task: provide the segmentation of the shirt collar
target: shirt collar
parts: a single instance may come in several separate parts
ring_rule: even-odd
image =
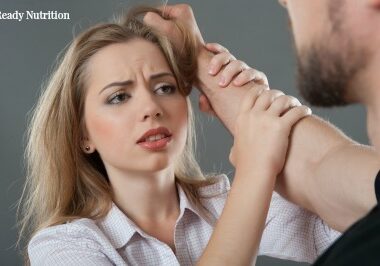
[[[144,237],[149,237],[146,233],[142,231],[139,227],[122,212],[115,203],[112,203],[112,207],[106,216],[98,221],[99,226],[108,237],[113,246],[117,249],[121,248],[127,244],[136,233],[140,233],[139,234]],[[206,220],[203,213],[189,200],[181,186],[177,182],[176,184],[178,193],[180,209],[180,214],[177,220],[177,224],[181,220],[184,215],[186,211],[194,214],[200,218]]]
[[[112,207],[106,216],[101,220],[99,220],[99,225],[107,236],[110,241],[115,248],[118,249],[122,247],[129,242],[129,241],[137,231],[137,225],[131,220],[117,207],[115,203],[112,203]]]
[[[199,211],[193,203],[189,200],[181,186],[177,183],[176,182],[179,199],[180,211],[179,219],[177,221],[181,218],[185,212],[186,209],[190,211],[198,216],[202,217],[201,213]]]
[[[178,219],[177,222],[182,218],[186,210],[189,212],[194,214],[199,218],[204,220],[212,226],[216,223],[216,218],[211,215],[207,218],[204,213],[200,211],[198,207],[193,204],[186,195],[186,194],[181,186],[177,183],[177,189],[179,197],[180,207],[180,214]]]

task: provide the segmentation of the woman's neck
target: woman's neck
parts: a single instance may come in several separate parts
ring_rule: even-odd
[[[169,220],[176,220],[179,215],[179,200],[175,182],[174,173],[173,169],[165,169],[161,171],[152,173],[146,172],[125,173],[118,171],[108,171],[110,180],[114,194],[114,202],[123,212],[139,226],[144,225],[148,226],[163,223]]]

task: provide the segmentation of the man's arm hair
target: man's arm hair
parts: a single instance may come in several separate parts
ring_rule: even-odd
[[[376,151],[370,147],[362,145],[356,143],[331,124],[315,116],[311,116],[302,120],[294,126],[290,139],[289,151],[283,172],[278,178],[275,189],[288,200],[317,214],[333,228],[339,231],[347,229],[350,225],[368,212],[376,203],[374,188],[375,177],[380,168],[380,158]],[[208,75],[208,65],[212,55],[202,47],[198,57],[198,74],[199,82],[198,86],[202,92],[206,94],[215,112],[227,129],[233,134],[234,121],[237,116],[239,104],[247,89],[260,89],[259,85],[247,84],[242,87],[236,87],[231,84],[225,88],[218,87],[219,75],[214,76]]]

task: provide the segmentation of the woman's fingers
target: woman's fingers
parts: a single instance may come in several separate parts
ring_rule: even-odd
[[[279,116],[283,115],[285,112],[292,108],[297,106],[301,106],[301,104],[297,98],[287,95],[282,95],[278,97],[277,97],[268,109],[268,113],[269,112],[274,115]]]
[[[262,86],[262,87],[257,90],[258,89],[252,89],[248,90],[244,96],[244,100],[243,98],[240,108],[240,112],[238,113],[245,113],[251,111],[251,110],[255,105],[258,98],[261,97],[260,95],[265,92],[270,90],[269,89],[267,86]]]
[[[288,111],[282,116],[282,120],[289,126],[291,127],[292,126],[301,119],[312,114],[312,112],[310,108],[304,105],[300,106],[298,106],[293,108]]]
[[[253,107],[254,110],[259,111],[264,111],[268,109],[272,104],[277,97],[284,95],[285,94],[281,91],[277,90],[270,90],[263,92],[263,94],[257,99],[255,104]]]

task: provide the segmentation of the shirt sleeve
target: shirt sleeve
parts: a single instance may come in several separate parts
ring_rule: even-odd
[[[259,255],[265,255],[273,257],[295,261],[311,263],[316,260],[319,255],[338,237],[340,233],[332,229],[321,219],[316,215],[302,208],[287,201],[278,194],[273,192],[273,194],[269,211],[259,250]]]
[[[86,266],[93,265],[113,265],[111,261],[100,251],[99,246],[94,240],[80,236],[81,237],[76,237],[66,231],[69,229],[63,226],[56,228],[47,228],[39,232],[33,237],[28,246],[28,254],[31,265],[56,265],[61,266],[80,265]]]

